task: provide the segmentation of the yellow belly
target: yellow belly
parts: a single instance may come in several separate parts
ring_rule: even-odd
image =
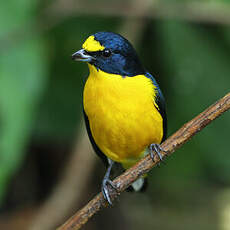
[[[140,75],[133,77],[123,77],[113,74],[108,74],[102,71],[97,71],[95,67],[89,65],[90,73],[89,77],[85,85],[83,101],[85,111],[88,117],[92,135],[96,143],[103,153],[109,158],[113,160],[129,167],[142,157],[146,148],[152,143],[160,143],[163,135],[163,121],[161,116],[155,106],[158,106],[154,103],[155,93],[155,89],[150,79],[149,79],[142,75]]]

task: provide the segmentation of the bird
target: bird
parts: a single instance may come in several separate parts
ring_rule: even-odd
[[[116,187],[110,178],[111,170],[115,162],[121,164],[124,170],[128,169],[149,153],[153,161],[156,153],[161,161],[162,157],[161,151],[165,151],[160,147],[160,143],[166,139],[167,131],[167,126],[166,105],[164,97],[160,88],[154,77],[143,67],[133,46],[126,38],[116,33],[103,31],[89,36],[84,42],[80,50],[72,54],[72,59],[76,61],[86,62],[88,65],[89,75],[84,86],[83,95],[83,111],[86,127],[90,141],[95,152],[102,160],[107,168],[101,187],[104,198],[112,205],[112,201],[109,192],[109,185],[116,190]],[[139,191],[144,187],[147,182],[147,176],[145,175],[138,179],[131,185],[133,190]]]

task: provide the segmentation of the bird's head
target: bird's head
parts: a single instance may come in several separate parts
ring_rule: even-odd
[[[124,76],[128,76],[130,77],[145,73],[145,71],[141,64],[135,51],[133,47],[127,39],[118,34],[110,32],[98,32],[93,35],[89,36],[83,44],[81,49],[72,55],[72,59],[78,61],[83,61],[95,66],[96,68],[108,73],[117,74]]]

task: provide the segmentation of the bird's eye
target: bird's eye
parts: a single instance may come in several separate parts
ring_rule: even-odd
[[[102,53],[104,57],[110,57],[112,53],[110,49],[104,49]]]

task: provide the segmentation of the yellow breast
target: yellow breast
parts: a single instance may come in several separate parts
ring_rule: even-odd
[[[163,135],[163,121],[161,116],[156,108],[155,99],[155,89],[150,79],[149,79],[142,75],[138,75],[134,77],[124,77],[113,74],[109,74],[97,69],[93,66],[89,64],[90,74],[88,79],[85,85],[83,102],[84,104],[84,109],[88,117],[92,135],[97,145],[106,156],[113,160],[129,166],[133,164],[143,156],[144,151],[149,144],[154,143],[160,143]]]

